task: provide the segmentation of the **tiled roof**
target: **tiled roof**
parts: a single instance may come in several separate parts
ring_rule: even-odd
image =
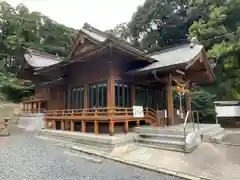
[[[51,65],[56,64],[62,61],[62,59],[61,59],[56,56],[49,54],[41,52],[35,50],[27,49],[28,53],[24,54],[24,56],[25,60],[29,63],[28,64],[34,68],[39,68],[46,67]]]
[[[188,63],[201,53],[203,47],[202,45],[194,44],[190,45],[189,43],[187,44],[186,44],[162,51],[153,54],[149,54],[150,57],[158,61],[159,62],[156,62],[147,66],[137,70],[138,71],[143,71],[161,68],[167,67],[175,65],[183,64],[187,64]]]

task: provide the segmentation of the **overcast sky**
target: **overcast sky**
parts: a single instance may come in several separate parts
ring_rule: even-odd
[[[54,20],[67,26],[79,29],[83,26],[84,22],[87,22],[93,26],[102,30],[110,29],[114,27],[118,24],[124,22],[128,22],[131,18],[133,12],[135,12],[138,6],[144,3],[144,0],[7,0],[8,3],[15,6],[20,3],[24,4],[32,11],[39,11],[44,14],[48,16]]]

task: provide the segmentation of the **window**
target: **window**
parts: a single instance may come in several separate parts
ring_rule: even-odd
[[[115,81],[115,105],[119,107],[131,107],[132,105],[132,89],[130,85],[122,82],[120,81]]]
[[[99,108],[108,106],[107,105],[107,84],[104,82],[100,83],[89,84],[89,88],[88,97],[89,103],[88,101],[89,108],[93,108],[94,107]]]
[[[83,87],[79,87],[77,88],[71,88],[73,89],[69,88],[68,91],[68,107],[72,109],[83,109],[84,107],[84,89]]]

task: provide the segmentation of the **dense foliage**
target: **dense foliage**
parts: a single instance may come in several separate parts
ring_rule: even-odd
[[[4,2],[0,2],[0,68],[1,66],[0,73],[1,94],[1,98],[7,97],[13,100],[19,100],[23,96],[30,91],[24,84],[24,83],[16,78],[16,73],[19,69],[19,62],[16,60],[19,54],[23,53],[23,47],[27,48],[34,49],[48,53],[65,57],[67,56],[69,52],[77,33],[77,31],[71,28],[66,27],[54,21],[49,18],[38,12],[30,12],[24,5],[20,4],[15,8],[3,1]]]

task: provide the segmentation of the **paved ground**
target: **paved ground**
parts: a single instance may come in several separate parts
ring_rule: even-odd
[[[103,159],[98,159],[101,161],[94,161],[88,160],[75,153],[69,152],[65,149],[59,146],[56,146],[53,142],[44,140],[37,138],[31,133],[18,130],[11,128],[12,135],[8,137],[0,137],[0,179],[3,180],[73,180],[120,180],[146,180],[144,179],[153,180],[182,180],[178,178],[148,171],[130,166]]]
[[[81,151],[99,155],[120,161],[140,166],[144,166],[149,168],[154,169],[160,172],[164,172],[168,171],[168,173],[193,176],[211,180],[240,180],[240,147],[218,144],[204,142],[199,145],[199,147],[189,154],[179,153],[181,152],[168,151],[159,149],[155,149],[141,146],[133,143],[117,147],[112,151],[106,154],[106,152],[99,149],[98,150],[88,147],[77,145],[71,147],[75,149]]]

